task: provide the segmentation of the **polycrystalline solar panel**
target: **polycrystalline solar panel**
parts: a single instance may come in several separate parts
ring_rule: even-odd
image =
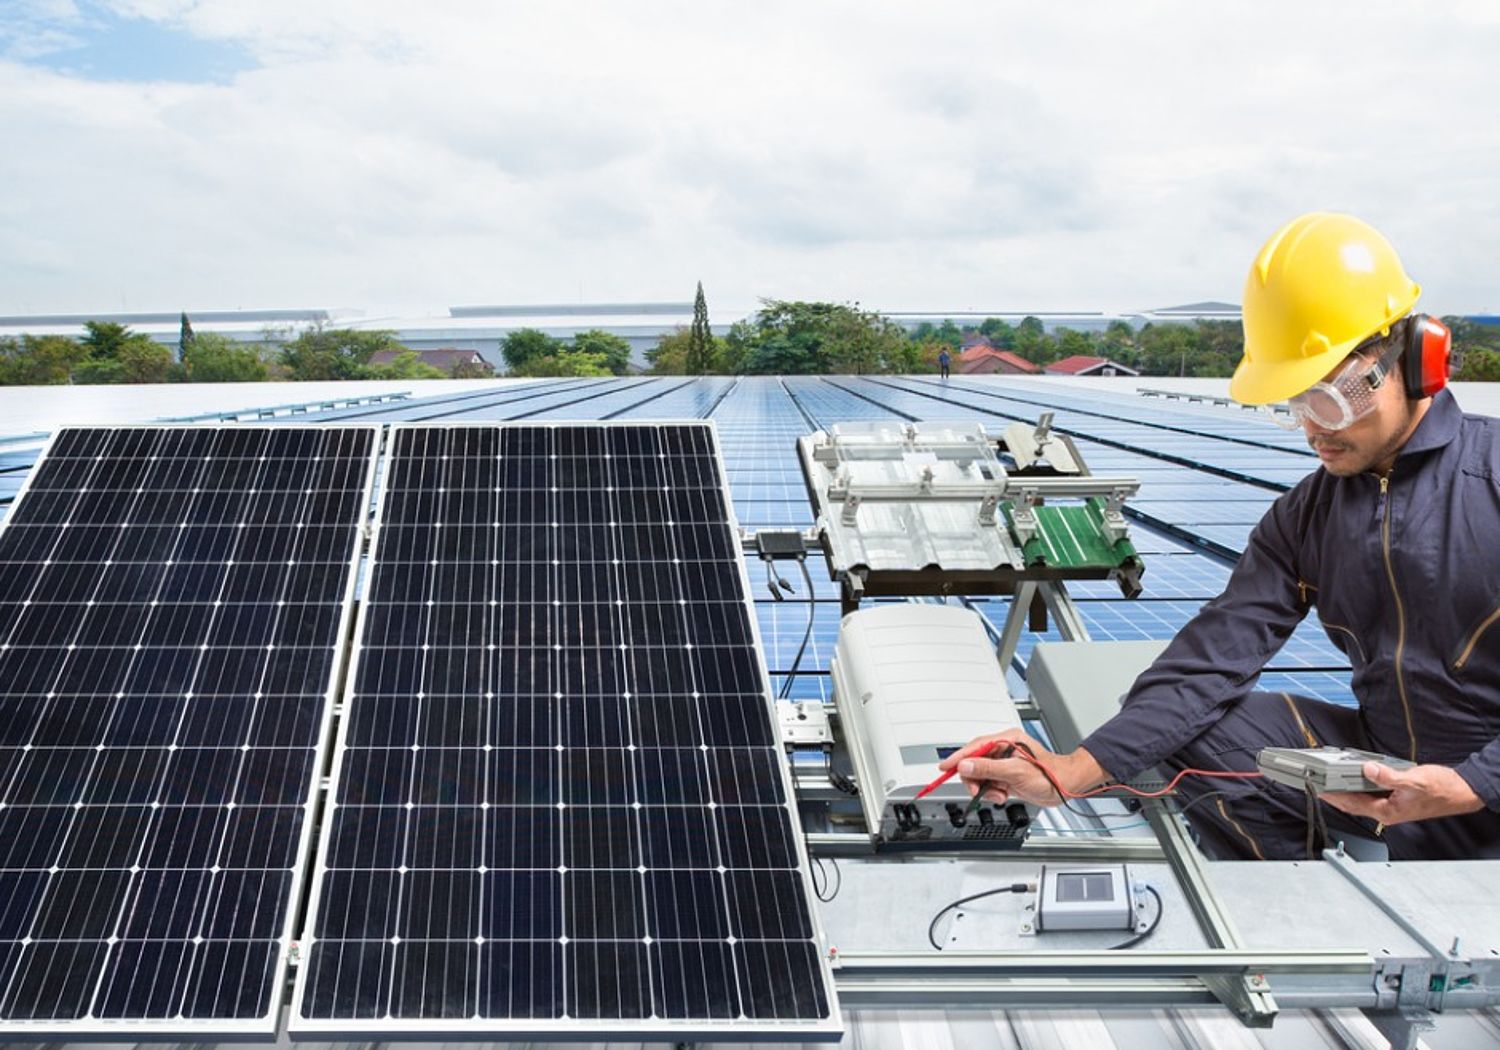
[[[765,1033],[784,1039],[837,1038],[840,1020],[809,903],[806,858],[770,709],[769,690],[711,424],[393,427],[378,528],[361,616],[292,1018],[293,1034],[627,1035],[638,1039]]]
[[[310,846],[313,788],[331,722],[331,705],[374,467],[375,428],[133,427],[64,429],[55,437],[0,535],[0,1033],[67,1037],[105,1033],[127,1040],[146,1033],[274,1033],[297,895]]]

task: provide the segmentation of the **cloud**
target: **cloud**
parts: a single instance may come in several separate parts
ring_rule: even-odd
[[[1364,214],[1393,237],[1437,309],[1499,308],[1489,248],[1500,234],[1492,173],[1500,167],[1500,135],[1492,115],[1500,21],[1483,1],[1414,14],[1398,3],[1073,4],[1060,11],[942,0],[919,11],[895,2],[749,5],[707,0],[625,5],[577,0],[479,5],[452,0],[420,5],[384,0],[117,0],[88,6],[21,0],[23,14],[0,37],[0,117],[9,153],[0,166],[0,312],[281,305],[355,306],[382,313],[469,302],[686,298],[700,277],[716,304],[751,306],[759,296],[849,298],[889,308],[1134,308],[1237,295],[1249,257],[1269,231],[1300,210],[1335,206]],[[218,81],[160,75],[119,79],[48,58],[106,23],[148,23],[166,48],[231,47],[246,63]]]

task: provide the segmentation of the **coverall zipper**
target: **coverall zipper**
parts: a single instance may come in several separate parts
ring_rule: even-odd
[[[1398,616],[1398,636],[1394,659],[1395,673],[1399,696],[1401,700],[1410,744],[1410,761],[1417,762],[1417,749],[1410,706],[1405,685],[1402,661],[1406,637],[1406,617],[1398,589],[1390,554],[1390,506],[1388,497],[1389,477],[1389,472],[1379,478],[1382,525],[1382,537],[1384,561]]]

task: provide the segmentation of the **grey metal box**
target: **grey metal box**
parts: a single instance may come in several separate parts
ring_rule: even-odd
[[[1074,750],[1083,739],[1120,710],[1120,701],[1136,679],[1166,647],[1167,641],[1073,641],[1037,643],[1027,666],[1027,682],[1033,702],[1039,707],[1054,750],[1065,753]]]

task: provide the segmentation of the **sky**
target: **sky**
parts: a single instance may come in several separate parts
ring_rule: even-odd
[[[0,314],[319,307],[410,317],[462,304],[687,301],[702,280],[712,312],[741,313],[762,298],[834,299],[885,310],[1139,310],[1209,299],[1237,302],[1254,250],[1284,221],[1311,209],[1350,211],[1392,239],[1434,313],[1500,311],[1500,5],[1487,0],[1440,3],[1153,0],[1040,4],[993,0],[801,0],[542,0],[0,0]]]

